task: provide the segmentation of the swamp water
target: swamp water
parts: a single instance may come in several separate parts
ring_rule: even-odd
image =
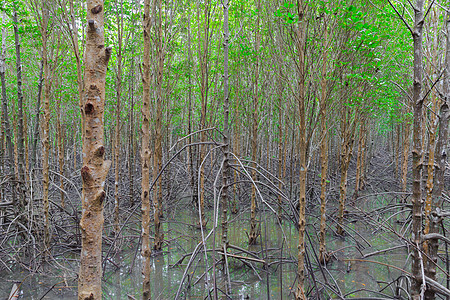
[[[258,253],[260,258],[268,257],[267,262],[280,261],[283,263],[271,265],[268,271],[263,270],[261,263],[252,262],[254,269],[244,265],[240,260],[228,257],[233,299],[292,299],[291,289],[294,289],[298,236],[296,227],[289,220],[283,220],[284,239],[275,217],[262,218],[262,236],[268,240],[261,245],[248,247],[249,213],[230,216],[229,229],[229,238],[230,244]],[[387,285],[383,282],[390,282],[401,275],[401,271],[385,265],[391,265],[405,269],[406,249],[401,249],[368,258],[371,262],[351,261],[361,257],[361,253],[368,253],[402,244],[392,234],[382,228],[377,230],[372,222],[358,217],[354,222],[348,223],[347,230],[350,234],[344,238],[334,236],[328,230],[327,243],[329,251],[334,251],[337,259],[328,264],[326,271],[333,276],[327,276],[327,280],[337,285],[346,298],[376,296],[367,290],[378,291]],[[166,216],[163,224],[165,239],[168,243],[162,254],[152,258],[152,299],[174,299],[182,279],[184,280],[180,295],[180,299],[206,299],[204,251],[199,253],[184,276],[190,256],[186,257],[180,265],[173,267],[184,255],[192,252],[201,240],[201,232],[196,226],[199,214],[195,211],[185,209]],[[128,299],[128,294],[140,300],[142,280],[142,259],[137,246],[139,242],[139,221],[132,225],[132,237],[117,246],[123,250],[108,259],[103,282],[103,299]],[[6,272],[0,273],[0,299],[7,298],[14,282],[23,282],[20,287],[23,292],[22,299],[77,299],[76,294],[77,283],[73,272],[57,271],[53,263],[52,275],[30,274],[26,271],[17,269],[12,273]],[[318,224],[307,227],[311,242],[307,241],[308,249],[314,248],[317,254],[318,244]],[[324,283],[323,274],[318,267],[312,251],[308,251],[308,257],[313,263],[315,279],[318,283]],[[57,262],[69,270],[78,271],[77,256],[72,255],[69,260],[62,260]],[[216,271],[216,280],[218,288],[225,288],[226,278],[218,267]],[[220,220],[216,235],[216,246],[221,241]],[[212,221],[206,225],[205,236],[211,229]],[[211,252],[208,252],[208,267],[212,265]],[[208,240],[208,249],[212,248],[212,235]],[[329,290],[327,300],[336,296]],[[211,283],[213,272],[211,268],[208,274]],[[216,247],[215,259],[221,257]],[[309,224],[314,224],[316,219],[308,219]],[[189,281],[191,288],[185,289]],[[108,251],[109,247],[104,247],[104,252]],[[243,252],[238,255],[247,256]]]

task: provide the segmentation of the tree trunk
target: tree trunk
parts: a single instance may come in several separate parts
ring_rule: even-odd
[[[299,125],[298,129],[299,137],[299,152],[300,163],[299,190],[299,230],[298,253],[298,266],[297,271],[298,281],[295,295],[296,299],[307,299],[304,290],[305,274],[305,242],[306,220],[306,193],[307,163],[306,119],[305,88],[305,58],[306,36],[306,20],[304,20],[305,8],[305,0],[297,0],[298,18],[299,18],[298,27],[296,31],[297,36],[297,41],[298,61],[297,65],[298,69],[298,89],[297,102],[299,110]]]
[[[102,233],[104,220],[103,213],[103,202],[106,196],[104,189],[106,177],[112,161],[104,160],[105,149],[104,144],[104,127],[105,87],[107,66],[111,53],[111,48],[105,48],[104,41],[104,8],[102,0],[87,0],[87,15],[88,25],[86,29],[85,67],[84,82],[87,91],[83,96],[83,107],[82,111],[83,129],[82,135],[83,141],[83,166],[81,170],[81,175],[83,184],[82,199],[82,213],[80,225],[82,233],[82,247],[80,261],[80,268],[78,284],[78,300],[94,300],[102,298],[101,284],[102,272]]]
[[[222,241],[223,249],[225,252],[228,244],[228,223],[227,219],[228,199],[228,188],[230,172],[229,167],[229,141],[230,143],[229,134],[229,100],[228,81],[229,77],[228,64],[229,40],[229,12],[228,14],[229,6],[229,0],[224,0],[223,2],[224,24],[223,22],[224,29],[223,33],[224,39],[223,43],[224,49],[224,72],[223,79],[224,99],[223,106],[224,112],[223,147],[224,159],[223,157],[222,180],[222,191],[221,195],[222,213]]]
[[[413,259],[411,272],[414,276],[411,288],[411,295],[413,300],[420,299],[420,292],[422,283],[421,270],[421,265],[419,253],[422,249],[421,245],[422,239],[422,208],[421,185],[421,177],[423,160],[422,153],[422,143],[423,105],[423,99],[421,95],[422,85],[422,60],[423,62],[422,43],[423,38],[422,34],[424,19],[424,0],[417,0],[415,7],[415,25],[412,34],[414,45],[414,73],[413,96],[414,121],[413,122],[413,143],[412,156],[413,160],[412,169],[412,179],[413,183],[412,190],[412,203],[413,207],[412,212],[412,231],[413,253]]]
[[[33,133],[32,155],[31,162],[31,168],[35,167],[37,156],[37,142],[39,138],[39,134],[40,114],[40,109],[42,93],[42,90],[44,79],[43,77],[44,63],[42,59],[41,64],[40,73],[39,77],[38,86],[38,93],[36,101],[36,110],[35,108],[36,118]]]
[[[16,8],[14,5],[13,10],[13,20],[14,36],[16,55],[17,86],[18,104],[18,109],[17,120],[18,118],[17,131],[18,134],[17,139],[17,154],[18,162],[17,175],[19,195],[20,200],[18,204],[18,208],[20,213],[24,212],[27,201],[26,197],[27,193],[26,183],[25,168],[24,137],[23,130],[24,126],[23,109],[22,76],[22,67],[20,53],[20,46],[18,22]],[[21,220],[25,224],[27,217],[23,214]]]
[[[157,0],[158,12],[158,32],[157,39],[158,43],[157,48],[158,53],[157,60],[157,82],[156,90],[157,94],[156,105],[155,135],[154,139],[155,141],[153,175],[153,181],[157,178],[162,166],[162,115],[163,97],[162,93],[164,58],[164,53],[162,37],[162,0]],[[161,250],[163,241],[163,235],[161,231],[161,225],[160,218],[162,215],[162,177],[160,176],[155,185],[153,192],[154,218],[155,235],[154,246],[154,250],[159,251]]]
[[[329,257],[326,250],[326,242],[325,238],[326,234],[326,200],[327,182],[328,160],[328,130],[326,125],[327,109],[327,81],[326,76],[328,57],[328,31],[326,19],[324,21],[324,36],[322,60],[321,89],[320,112],[320,127],[321,131],[320,138],[321,139],[320,146],[321,176],[321,185],[320,204],[321,202],[320,211],[320,216],[319,253],[319,261],[324,264],[328,261]]]
[[[43,15],[41,27],[42,43],[42,53],[44,73],[44,100],[43,107],[44,115],[43,126],[42,147],[43,153],[42,151],[43,197],[44,223],[44,253],[48,253],[50,245],[49,220],[49,186],[50,182],[49,175],[49,160],[50,150],[49,133],[50,111],[50,103],[51,75],[49,66],[47,46],[48,38],[48,29],[49,15],[48,8],[43,5],[42,10],[42,15]]]
[[[149,236],[150,218],[150,192],[149,188],[150,184],[150,159],[151,155],[150,150],[150,28],[151,24],[150,11],[150,0],[145,0],[144,4],[143,27],[144,46],[143,53],[143,71],[142,80],[143,84],[142,129],[141,164],[142,176],[141,187],[142,191],[141,195],[142,205],[142,245],[141,252],[144,259],[143,266],[143,290],[142,299],[145,300],[151,299],[150,280],[150,274],[151,270],[150,257],[151,253]]]

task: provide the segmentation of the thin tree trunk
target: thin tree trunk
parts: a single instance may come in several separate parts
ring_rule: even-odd
[[[251,141],[253,168],[251,172],[252,179],[257,182],[256,173],[257,162],[258,140],[258,127],[259,119],[258,115],[259,97],[259,75],[260,55],[259,50],[261,37],[259,28],[261,9],[260,1],[258,0],[257,3],[257,11],[255,41],[256,39],[255,52],[256,56],[255,69],[254,90],[253,97],[253,101]],[[257,243],[257,239],[260,233],[258,231],[258,224],[256,218],[256,189],[255,185],[252,185],[251,196],[251,216],[250,223],[249,242],[248,240],[249,245],[253,245]]]
[[[208,100],[208,95],[209,87],[208,83],[209,77],[208,67],[209,67],[208,61],[209,35],[210,15],[211,3],[207,0],[204,4],[204,6],[203,40],[202,38],[200,28],[198,31],[198,53],[201,77],[200,87],[201,105],[200,129],[206,129],[206,119]],[[200,169],[200,207],[199,207],[201,218],[203,225],[206,225],[206,218],[204,212],[204,201],[205,195],[204,191],[205,179],[205,171],[203,165]],[[206,154],[206,145],[200,144],[200,152],[199,163],[201,164]],[[200,134],[201,143],[206,141],[206,132],[202,131]],[[200,5],[198,5],[197,16],[198,24],[200,24]]]
[[[322,60],[321,89],[320,112],[320,127],[321,131],[320,138],[321,138],[320,147],[321,175],[321,189],[320,200],[321,204],[320,209],[320,231],[319,238],[320,242],[319,249],[319,260],[322,264],[328,261],[329,257],[326,250],[326,242],[325,238],[326,234],[326,200],[327,182],[328,160],[328,130],[326,125],[327,109],[327,81],[326,76],[328,57],[328,27],[326,20],[324,20],[324,36]]]
[[[86,32],[85,64],[84,85],[87,89],[83,99],[84,104],[82,109],[83,125],[83,166],[81,170],[81,175],[83,184],[82,199],[82,213],[80,225],[82,233],[82,247],[80,261],[80,268],[78,284],[78,296],[79,300],[89,299],[93,300],[102,299],[101,281],[102,275],[102,233],[104,220],[103,213],[103,205],[106,195],[104,189],[106,177],[112,161],[104,160],[105,149],[104,144],[104,125],[105,89],[107,65],[111,54],[111,48],[105,48],[104,41],[104,8],[102,0],[87,0],[87,16],[88,24]]]
[[[119,204],[119,184],[120,180],[119,173],[120,163],[119,165],[120,145],[120,123],[121,101],[122,70],[122,47],[123,25],[123,1],[121,1],[119,5],[121,8],[119,18],[119,11],[118,9],[116,17],[118,32],[117,34],[118,38],[117,65],[116,86],[116,110],[115,139],[114,150],[115,159],[114,157],[115,167],[115,190],[114,197],[115,195],[114,210],[114,231],[117,236],[119,233],[120,227]]]
[[[134,135],[134,70],[135,72],[134,65],[134,58],[132,58],[131,65],[131,76],[129,77],[130,81],[130,91],[131,95],[130,104],[130,110],[129,133],[129,151],[128,162],[129,184],[129,198],[130,206],[134,206],[134,174],[135,158]]]
[[[43,105],[44,115],[43,125],[42,146],[43,154],[42,152],[43,182],[43,199],[44,221],[44,252],[48,255],[50,244],[49,221],[49,186],[50,182],[49,177],[49,158],[50,150],[49,133],[50,111],[50,102],[51,76],[48,60],[48,50],[47,46],[48,38],[48,32],[49,12],[47,7],[43,4],[42,11],[43,19],[42,17],[41,32],[43,45],[42,52],[44,75],[44,101]]]
[[[38,94],[36,104],[35,115],[36,113],[36,119],[34,128],[33,133],[32,156],[31,161],[31,168],[35,167],[37,156],[37,142],[39,138],[39,133],[40,113],[40,109],[42,93],[42,89],[44,80],[43,76],[44,64],[42,59],[41,63],[39,79],[38,86]]]
[[[157,57],[157,78],[156,89],[157,93],[156,106],[155,135],[154,161],[153,172],[153,181],[157,178],[162,166],[162,115],[163,97],[162,93],[164,58],[164,53],[162,37],[162,0],[157,0],[158,14],[158,33],[157,37],[158,44],[157,49],[158,53]],[[162,215],[162,176],[157,181],[153,193],[154,217],[155,237],[153,249],[157,251],[161,251],[163,240],[163,235],[161,231],[161,225],[160,218]]]
[[[229,2],[228,0],[223,0],[222,4],[223,4],[224,21],[223,26],[224,29],[223,34],[224,38],[223,42],[224,50],[224,74],[223,79],[224,99],[223,106],[224,112],[223,147],[224,159],[223,157],[222,180],[222,191],[221,195],[222,211],[222,241],[223,249],[225,252],[228,245],[228,223],[227,219],[228,199],[228,187],[230,174],[229,165],[229,145],[230,141],[229,134],[229,99],[228,82],[229,76],[228,63],[229,41]]]

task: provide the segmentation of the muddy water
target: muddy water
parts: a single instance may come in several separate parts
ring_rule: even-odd
[[[231,244],[256,252],[261,252],[260,257],[265,259],[268,255],[267,261],[277,261],[281,258],[287,263],[272,265],[268,271],[263,270],[260,263],[252,263],[256,270],[243,265],[240,261],[229,257],[232,291],[233,299],[292,299],[291,291],[295,278],[296,265],[290,261],[295,260],[298,235],[295,226],[287,221],[283,221],[283,234],[276,219],[271,217],[262,220],[262,236],[267,242],[249,248],[247,244],[248,214],[244,214],[231,216],[229,238]],[[327,240],[329,250],[334,251],[337,259],[328,265],[327,269],[334,278],[328,277],[329,281],[335,281],[345,298],[375,296],[364,290],[379,290],[385,287],[384,283],[398,277],[402,272],[386,265],[409,269],[404,266],[406,255],[404,248],[386,254],[367,258],[375,263],[351,260],[360,258],[362,253],[368,253],[400,244],[400,241],[385,229],[375,231],[373,223],[360,218],[355,218],[355,222],[348,224],[348,232],[352,235],[342,238],[329,234]],[[175,212],[175,219],[168,215],[163,226],[168,244],[163,253],[152,258],[152,299],[174,299],[180,285],[189,257],[179,266],[172,267],[184,255],[192,252],[201,239],[201,231],[195,227],[198,214],[194,211]],[[111,259],[104,274],[103,289],[104,299],[127,299],[128,294],[140,300],[142,260],[137,248],[138,238],[127,245],[122,245],[123,251]],[[48,292],[44,299],[76,299],[76,279],[64,271],[52,270],[50,277],[41,274],[31,275],[25,271],[18,270],[13,273],[0,273],[0,297],[7,297],[14,281],[22,281],[23,299],[39,299]],[[195,259],[184,280],[181,297],[189,299],[203,299],[207,296],[204,272],[206,268],[204,254],[199,254]],[[311,225],[308,230],[313,245],[308,242],[307,247],[317,249],[317,231]],[[218,288],[225,288],[226,278],[220,270],[216,268],[216,280]],[[70,265],[63,261],[58,262],[65,267],[77,270],[78,265],[74,262]],[[320,282],[324,281],[316,265],[315,272],[315,279]],[[328,290],[325,294],[328,299],[337,296]],[[220,229],[216,234],[216,246],[220,241]],[[211,253],[208,253],[208,267],[212,265]],[[206,227],[205,234],[211,229],[212,221]],[[209,249],[212,247],[212,235],[207,244]],[[310,259],[314,261],[314,254],[309,250]],[[212,281],[213,271],[209,270],[208,275]],[[190,288],[185,290],[188,281]],[[217,252],[215,258],[220,256]]]

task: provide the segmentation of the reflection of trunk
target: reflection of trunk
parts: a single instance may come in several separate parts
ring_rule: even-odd
[[[341,116],[341,136],[342,140],[340,158],[340,169],[341,173],[339,207],[338,218],[337,233],[342,236],[344,233],[343,225],[344,219],[345,201],[347,193],[347,182],[348,170],[350,162],[352,155],[354,139],[356,125],[356,117],[352,121],[351,111],[351,107],[342,107],[343,112]],[[365,122],[364,120],[361,122]]]
[[[306,220],[306,189],[307,167],[307,162],[306,121],[305,88],[305,57],[306,35],[306,19],[304,21],[305,5],[303,0],[297,0],[298,16],[299,20],[296,37],[296,46],[298,53],[298,89],[297,102],[299,110],[299,124],[298,128],[299,138],[299,143],[298,145],[300,162],[299,191],[299,230],[298,253],[298,266],[297,270],[298,282],[295,295],[296,299],[307,299],[304,291],[305,271],[305,242]]]
[[[423,98],[421,97],[422,83],[422,63],[423,59],[422,48],[422,38],[424,11],[424,0],[417,0],[415,12],[415,24],[412,35],[414,43],[414,73],[413,96],[414,119],[413,124],[413,143],[412,156],[413,160],[412,167],[412,206],[412,226],[413,258],[411,272],[414,276],[411,288],[411,295],[413,300],[419,299],[422,281],[421,276],[421,261],[419,255],[419,251],[421,251],[422,233],[422,203],[421,188],[422,154],[422,139]]]
[[[326,77],[327,65],[327,57],[328,37],[327,24],[325,20],[324,25],[324,39],[322,60],[321,89],[320,112],[320,126],[321,132],[320,136],[321,140],[320,147],[321,175],[321,185],[320,204],[321,202],[320,211],[320,230],[319,261],[322,263],[326,263],[329,257],[326,251],[325,237],[326,233],[326,199],[327,179],[328,157],[328,132],[326,124],[327,108],[327,81]]]
[[[0,75],[2,94],[2,125],[6,141],[6,150],[8,158],[5,160],[8,167],[8,172],[3,171],[3,174],[9,174],[12,178],[12,183],[16,180],[13,161],[14,161],[14,150],[12,140],[12,134],[9,120],[8,109],[8,103],[6,91],[6,81],[5,77],[6,67],[5,61],[6,47],[6,28],[4,25],[1,30],[1,40],[0,65]],[[17,208],[16,195],[15,188],[12,188],[12,201]]]
[[[103,1],[87,0],[87,16],[88,24],[86,32],[85,65],[84,84],[86,90],[83,96],[84,105],[82,110],[83,122],[83,166],[81,170],[81,175],[83,184],[82,201],[82,213],[80,225],[82,233],[82,245],[78,286],[79,299],[101,299],[102,257],[102,233],[104,220],[103,213],[103,202],[106,196],[104,185],[111,162],[104,160],[104,126],[105,86],[107,66],[111,53],[111,48],[104,48],[104,16]]]
[[[433,204],[433,211],[431,212],[429,226],[429,233],[439,233],[439,225],[442,221],[439,215],[438,209],[441,209],[443,201],[442,194],[444,187],[444,175],[446,167],[448,140],[448,123],[450,116],[449,106],[450,92],[450,21],[446,22],[446,49],[445,68],[443,90],[444,97],[440,107],[439,122],[439,131],[435,154],[436,168],[434,176],[435,180],[432,198]],[[429,250],[428,255],[429,261],[425,271],[427,276],[436,281],[436,267],[438,259],[438,248],[439,244],[437,239],[431,239],[428,244]],[[432,290],[430,292],[427,288],[426,294],[425,292],[426,299],[434,299],[435,296]],[[447,15],[447,21],[449,19],[450,14]]]
[[[157,67],[157,84],[156,88],[157,92],[156,107],[155,134],[154,162],[153,171],[153,181],[157,177],[161,169],[162,159],[162,92],[163,69],[164,61],[164,53],[162,41],[162,1],[158,0],[157,4],[158,8],[158,43],[157,50],[158,54]],[[154,218],[155,233],[154,248],[156,250],[161,250],[163,240],[163,236],[161,232],[161,225],[160,218],[162,215],[162,177],[160,176],[155,185],[153,192]]]
[[[116,235],[118,234],[120,229],[119,225],[120,221],[119,214],[119,183],[120,179],[119,174],[119,170],[120,166],[119,162],[120,150],[120,122],[121,100],[122,71],[122,44],[123,22],[123,6],[121,1],[120,5],[121,9],[119,18],[119,9],[117,12],[116,19],[118,31],[117,35],[118,39],[117,61],[116,90],[116,119],[115,130],[114,159],[115,167],[114,165],[115,173],[115,190],[114,197],[115,195],[114,210],[114,231]]]
[[[143,53],[143,72],[142,76],[143,88],[142,115],[142,135],[141,164],[142,176],[141,187],[142,191],[141,195],[142,207],[142,244],[141,251],[144,259],[143,266],[143,290],[142,299],[147,300],[151,298],[150,281],[150,274],[151,270],[150,257],[151,253],[150,246],[149,232],[150,222],[150,193],[149,189],[150,181],[150,100],[150,17],[150,0],[145,0],[144,4],[143,27],[143,38],[144,42]]]
[[[253,181],[256,181],[256,169],[258,141],[258,110],[259,98],[258,94],[259,90],[258,88],[259,80],[259,55],[260,39],[261,39],[259,27],[260,17],[260,0],[257,3],[257,13],[258,15],[256,21],[256,43],[255,48],[256,57],[255,72],[254,89],[253,100],[252,125],[251,144],[252,152],[253,168],[251,174]],[[251,199],[251,215],[250,224],[249,241],[249,245],[253,245],[256,244],[259,235],[258,230],[258,226],[256,218],[256,188],[254,184],[252,184]]]

